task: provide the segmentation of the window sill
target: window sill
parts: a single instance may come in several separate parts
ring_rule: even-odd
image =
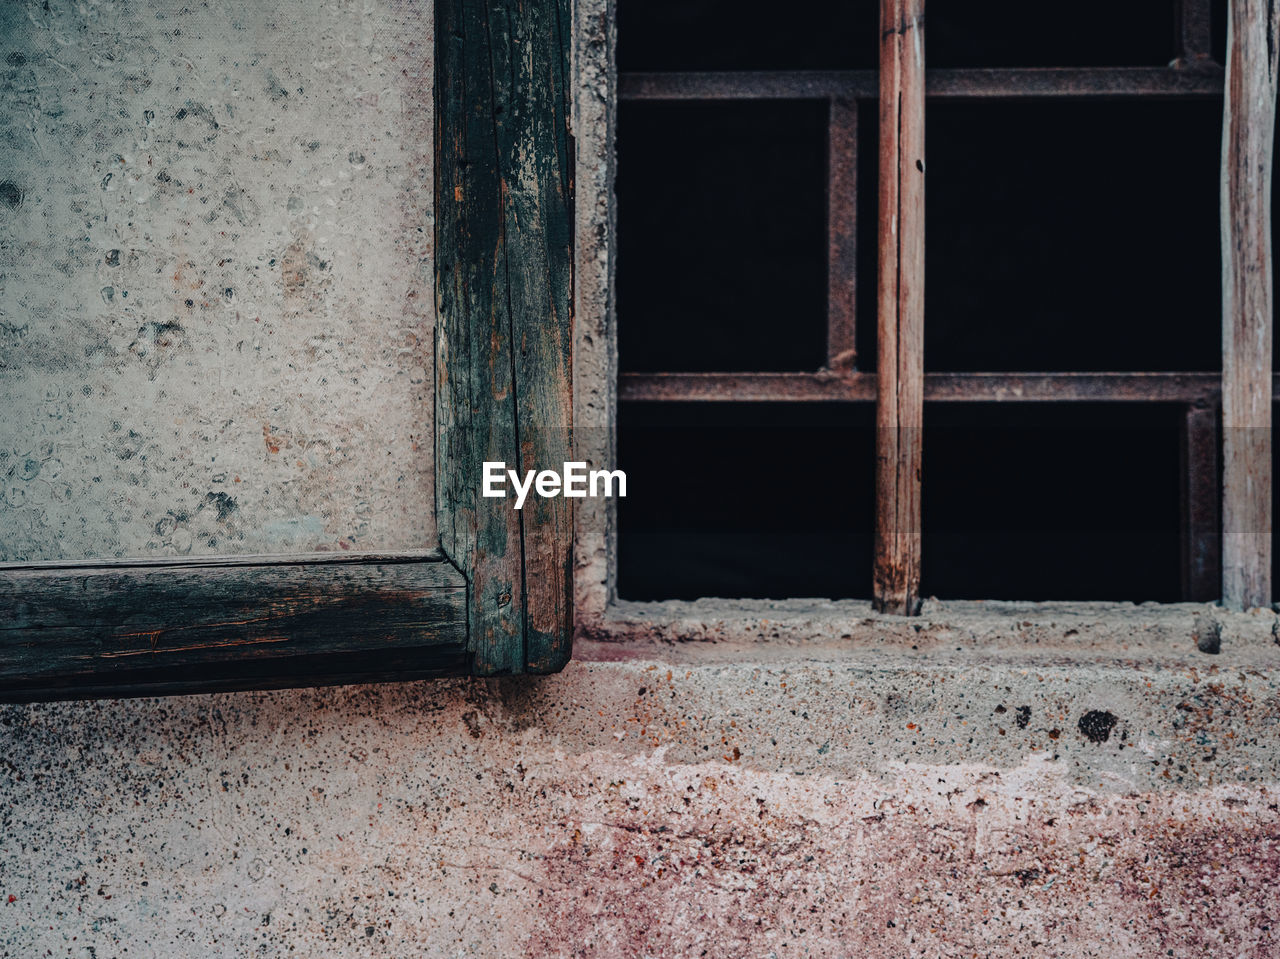
[[[928,656],[1034,661],[1093,660],[1157,660],[1219,665],[1274,661],[1280,654],[1280,617],[1268,607],[1237,614],[1210,603],[1142,604],[1094,602],[924,601],[919,617],[906,618],[875,613],[869,601],[804,599],[778,600],[738,600],[706,599],[694,601],[638,602],[618,601],[608,606],[602,618],[581,624],[575,658],[589,655],[586,650],[617,644],[634,652],[660,645],[695,643],[724,644],[728,656],[742,656],[744,647],[766,644],[773,650],[799,650],[801,654],[834,649],[918,658]]]

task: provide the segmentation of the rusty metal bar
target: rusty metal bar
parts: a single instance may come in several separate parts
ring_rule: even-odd
[[[1219,411],[1216,405],[1199,401],[1185,408],[1180,448],[1182,467],[1182,511],[1181,534],[1182,569],[1182,598],[1187,601],[1204,602],[1216,601],[1220,595],[1221,577],[1220,557],[1221,547],[1219,472]]]
[[[878,95],[878,75],[876,71],[737,71],[733,72],[705,72],[619,73],[619,99],[624,100],[651,100],[784,99],[875,99]]]
[[[1165,67],[1149,68],[1075,68],[935,70],[927,74],[926,93],[931,97],[966,98],[1058,97],[1075,98],[1138,97],[1219,97],[1223,88],[1223,75],[1220,68],[1191,72]]]
[[[1223,91],[1223,69],[1209,61],[1202,69],[1191,70],[1163,67],[993,69],[934,69],[926,73],[926,96],[933,98],[979,98],[1218,97]],[[627,73],[619,74],[619,95],[622,100],[811,99],[875,99],[878,95],[878,77],[876,71],[747,71],[741,72]]]
[[[828,196],[827,368],[834,370],[852,370],[856,364],[857,156],[857,102],[845,99],[833,99],[829,106],[828,163]]]
[[[1219,395],[1219,373],[967,373],[931,373],[924,376],[924,400],[931,402],[1130,402],[1215,403]],[[619,376],[619,399],[631,402],[811,402],[815,401],[874,402],[877,391],[876,373],[796,373],[629,373]]]
[[[1179,69],[1199,69],[1213,64],[1211,49],[1212,45],[1210,0],[1179,0],[1177,8],[1177,31],[1179,55],[1175,63]]]

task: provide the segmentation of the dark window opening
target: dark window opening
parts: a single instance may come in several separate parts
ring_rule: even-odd
[[[925,48],[929,70],[956,70],[931,90],[926,115],[925,370],[922,593],[948,599],[1175,601],[1193,592],[1188,540],[1211,513],[1203,461],[1193,485],[1179,446],[1194,432],[1200,450],[1221,440],[1212,416],[1191,422],[1187,410],[1214,399],[1193,375],[1175,390],[1167,373],[1214,373],[1222,363],[1218,192],[1222,111],[1216,71],[1224,53],[1225,3],[1213,0],[1207,27],[1183,30],[1172,0],[1046,6],[929,0]],[[872,589],[878,240],[878,102],[865,73],[825,79],[825,94],[785,71],[877,69],[878,3],[790,8],[786,18],[764,4],[619,0],[619,68],[624,74],[618,124],[616,307],[620,371],[619,454],[630,479],[629,497],[618,504],[618,587],[622,599],[869,597]],[[857,97],[854,220],[842,224],[855,238],[855,316],[845,362],[835,359],[841,311],[828,302],[828,271],[838,259],[829,182],[829,125],[849,96]],[[628,91],[627,72],[783,71],[731,86],[651,78]],[[1045,398],[1030,402],[1020,381],[992,403],[1003,373],[1058,375]],[[1095,393],[1078,373],[1142,374]],[[1029,79],[1019,69],[1075,67]],[[943,402],[930,388],[953,390]]]
[[[1228,23],[1227,0],[1211,0],[1210,4],[1211,12],[1211,55],[1213,60],[1220,64],[1225,64],[1227,52],[1227,41]]]
[[[1175,3],[1170,0],[1077,0],[1071,3],[1030,5],[1022,0],[927,0],[927,63],[936,68],[1163,66],[1179,54],[1175,28]]]
[[[1134,100],[1121,101],[933,101],[927,110],[926,275],[925,361],[927,370],[1146,371],[1219,370],[1221,313],[1218,190],[1222,113],[1219,101]]]
[[[1179,408],[1164,405],[1044,404],[926,404],[924,446],[922,595],[944,598],[1000,598],[1026,600],[1178,601],[1180,592],[1179,514]]]
[[[878,61],[879,2],[873,0],[831,3],[826,0],[796,0],[781,10],[775,5],[734,0],[622,0],[618,6],[618,66],[622,71],[678,71],[875,69]]]
[[[754,370],[817,370],[823,363],[826,344],[826,193],[827,107],[822,101],[760,101],[756,102],[623,103],[619,109],[617,195],[619,256],[617,273],[620,365],[625,371]]]
[[[845,598],[855,595],[856,585],[870,581],[874,508],[874,408],[868,404],[729,404],[624,404],[618,416],[620,466],[628,476],[628,496],[618,501],[618,580],[620,596],[633,600],[692,599],[710,596],[742,598],[822,597]]]

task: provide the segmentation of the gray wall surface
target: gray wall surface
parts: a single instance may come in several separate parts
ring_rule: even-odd
[[[928,603],[918,621],[873,616],[867,603],[701,603],[667,604],[664,618],[624,603],[618,642],[577,642],[574,662],[558,676],[0,707],[0,957],[505,956],[898,959],[909,957],[1271,957],[1280,951],[1280,622],[1270,609],[1233,617],[1207,607]],[[431,544],[431,4],[297,0],[190,3],[0,2],[0,560],[422,546]],[[579,62],[580,228],[603,241],[580,245],[579,316],[607,317],[610,244],[607,52],[611,3],[581,0]],[[579,384],[584,424],[607,426],[612,358],[603,335]],[[579,578],[603,597],[608,563],[598,515]],[[1222,637],[1221,656],[1196,649],[1206,629]]]
[[[1076,651],[974,641],[926,618],[918,647],[835,643],[579,644],[578,659],[559,676],[0,708],[0,956],[623,957],[902,959],[909,957],[1274,957],[1280,950],[1280,824],[1276,737],[1280,716],[1275,649],[1266,642],[1216,658],[1141,627],[1128,641]]]
[[[436,538],[432,513],[432,8],[429,4],[336,0],[113,3],[3,0],[0,11],[0,561],[430,547]]]

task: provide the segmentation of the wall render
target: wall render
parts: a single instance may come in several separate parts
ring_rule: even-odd
[[[1192,619],[1185,609],[1136,631],[1131,641],[1076,650],[955,639],[869,649],[838,642],[586,643],[560,676],[15,707],[0,710],[0,955],[595,956],[1271,956],[1277,952],[1280,864],[1276,652],[1260,623],[1245,622],[1229,664],[1174,638]]]
[[[579,642],[576,661],[558,676],[0,708],[0,956],[492,955],[783,957],[1275,955],[1280,859],[1276,616],[1224,616],[1204,606],[1143,609],[936,604],[910,629],[849,603],[800,617],[792,604],[754,604],[722,631],[703,607],[653,623],[631,610],[630,642]],[[254,73],[178,57],[178,35],[228,23],[177,5],[49,4],[4,6],[9,111],[0,139],[6,236],[48,237],[49,249],[5,246],[0,390],[57,404],[67,425],[3,420],[10,465],[36,460],[39,474],[7,485],[7,559],[24,557],[58,531],[68,551],[177,552],[205,550],[338,546],[357,518],[355,489],[380,424],[405,437],[420,405],[410,357],[429,358],[429,306],[410,292],[429,289],[428,250],[343,207],[343,178],[384,170],[368,189],[429,232],[429,133],[407,125],[385,140],[379,124],[430,110],[428,40],[402,72],[375,65],[376,91],[343,74],[345,50],[366,65],[376,37],[429,38],[430,5],[329,3],[311,23],[315,63],[260,50]],[[368,363],[391,378],[350,384],[351,444],[312,500],[284,454],[321,454],[335,411],[314,371]],[[299,71],[331,96],[357,95],[388,166],[344,138],[313,135],[317,117],[275,113]],[[270,476],[260,501],[244,494],[236,528],[205,502],[215,467],[166,465],[167,443],[180,451],[223,450]],[[604,124],[609,112],[609,4],[582,2],[579,74],[596,78],[577,101],[579,124]],[[265,139],[251,156],[223,139],[179,139],[219,103],[200,78],[242,91]],[[114,539],[78,533],[29,487],[67,474],[74,503],[104,474]],[[251,377],[223,379],[225,348],[239,343],[249,301],[303,339],[273,347]],[[578,249],[608,270],[608,144],[579,129],[593,183],[579,223],[599,242]],[[77,387],[98,382],[156,405],[173,397],[213,425],[109,423],[119,393],[78,400]],[[430,501],[430,442],[399,451],[412,495],[374,490],[377,503]],[[602,325],[584,384],[609,382],[608,286],[580,286]],[[181,195],[141,164],[160,138],[205,192]],[[588,531],[580,561],[596,600],[608,590],[604,533]],[[388,509],[377,546],[412,546],[435,532]],[[295,23],[302,8],[243,6],[235,16],[265,32]],[[192,282],[233,296],[190,307],[169,266],[196,263]],[[34,229],[43,196],[67,205],[55,223],[87,217],[86,232]],[[83,76],[107,77],[120,120],[89,108]],[[89,149],[39,161],[78,114]],[[254,258],[209,272],[225,227]],[[22,445],[38,424],[92,463]],[[77,436],[137,432],[138,446],[79,451]],[[584,399],[585,422],[607,437],[609,387]],[[138,331],[172,316],[184,332],[138,350]],[[80,335],[91,348],[43,365],[33,360]],[[1223,634],[1223,655],[1207,657],[1195,648],[1208,623]],[[321,516],[289,537],[266,533],[271,521]],[[152,478],[140,494],[129,477],[144,455]],[[147,235],[130,203],[174,234]],[[232,31],[212,56],[247,56]],[[168,495],[192,499],[185,522],[172,515]],[[342,330],[355,353],[329,350]],[[13,46],[28,35],[38,57]],[[201,256],[183,251],[185,229]]]

